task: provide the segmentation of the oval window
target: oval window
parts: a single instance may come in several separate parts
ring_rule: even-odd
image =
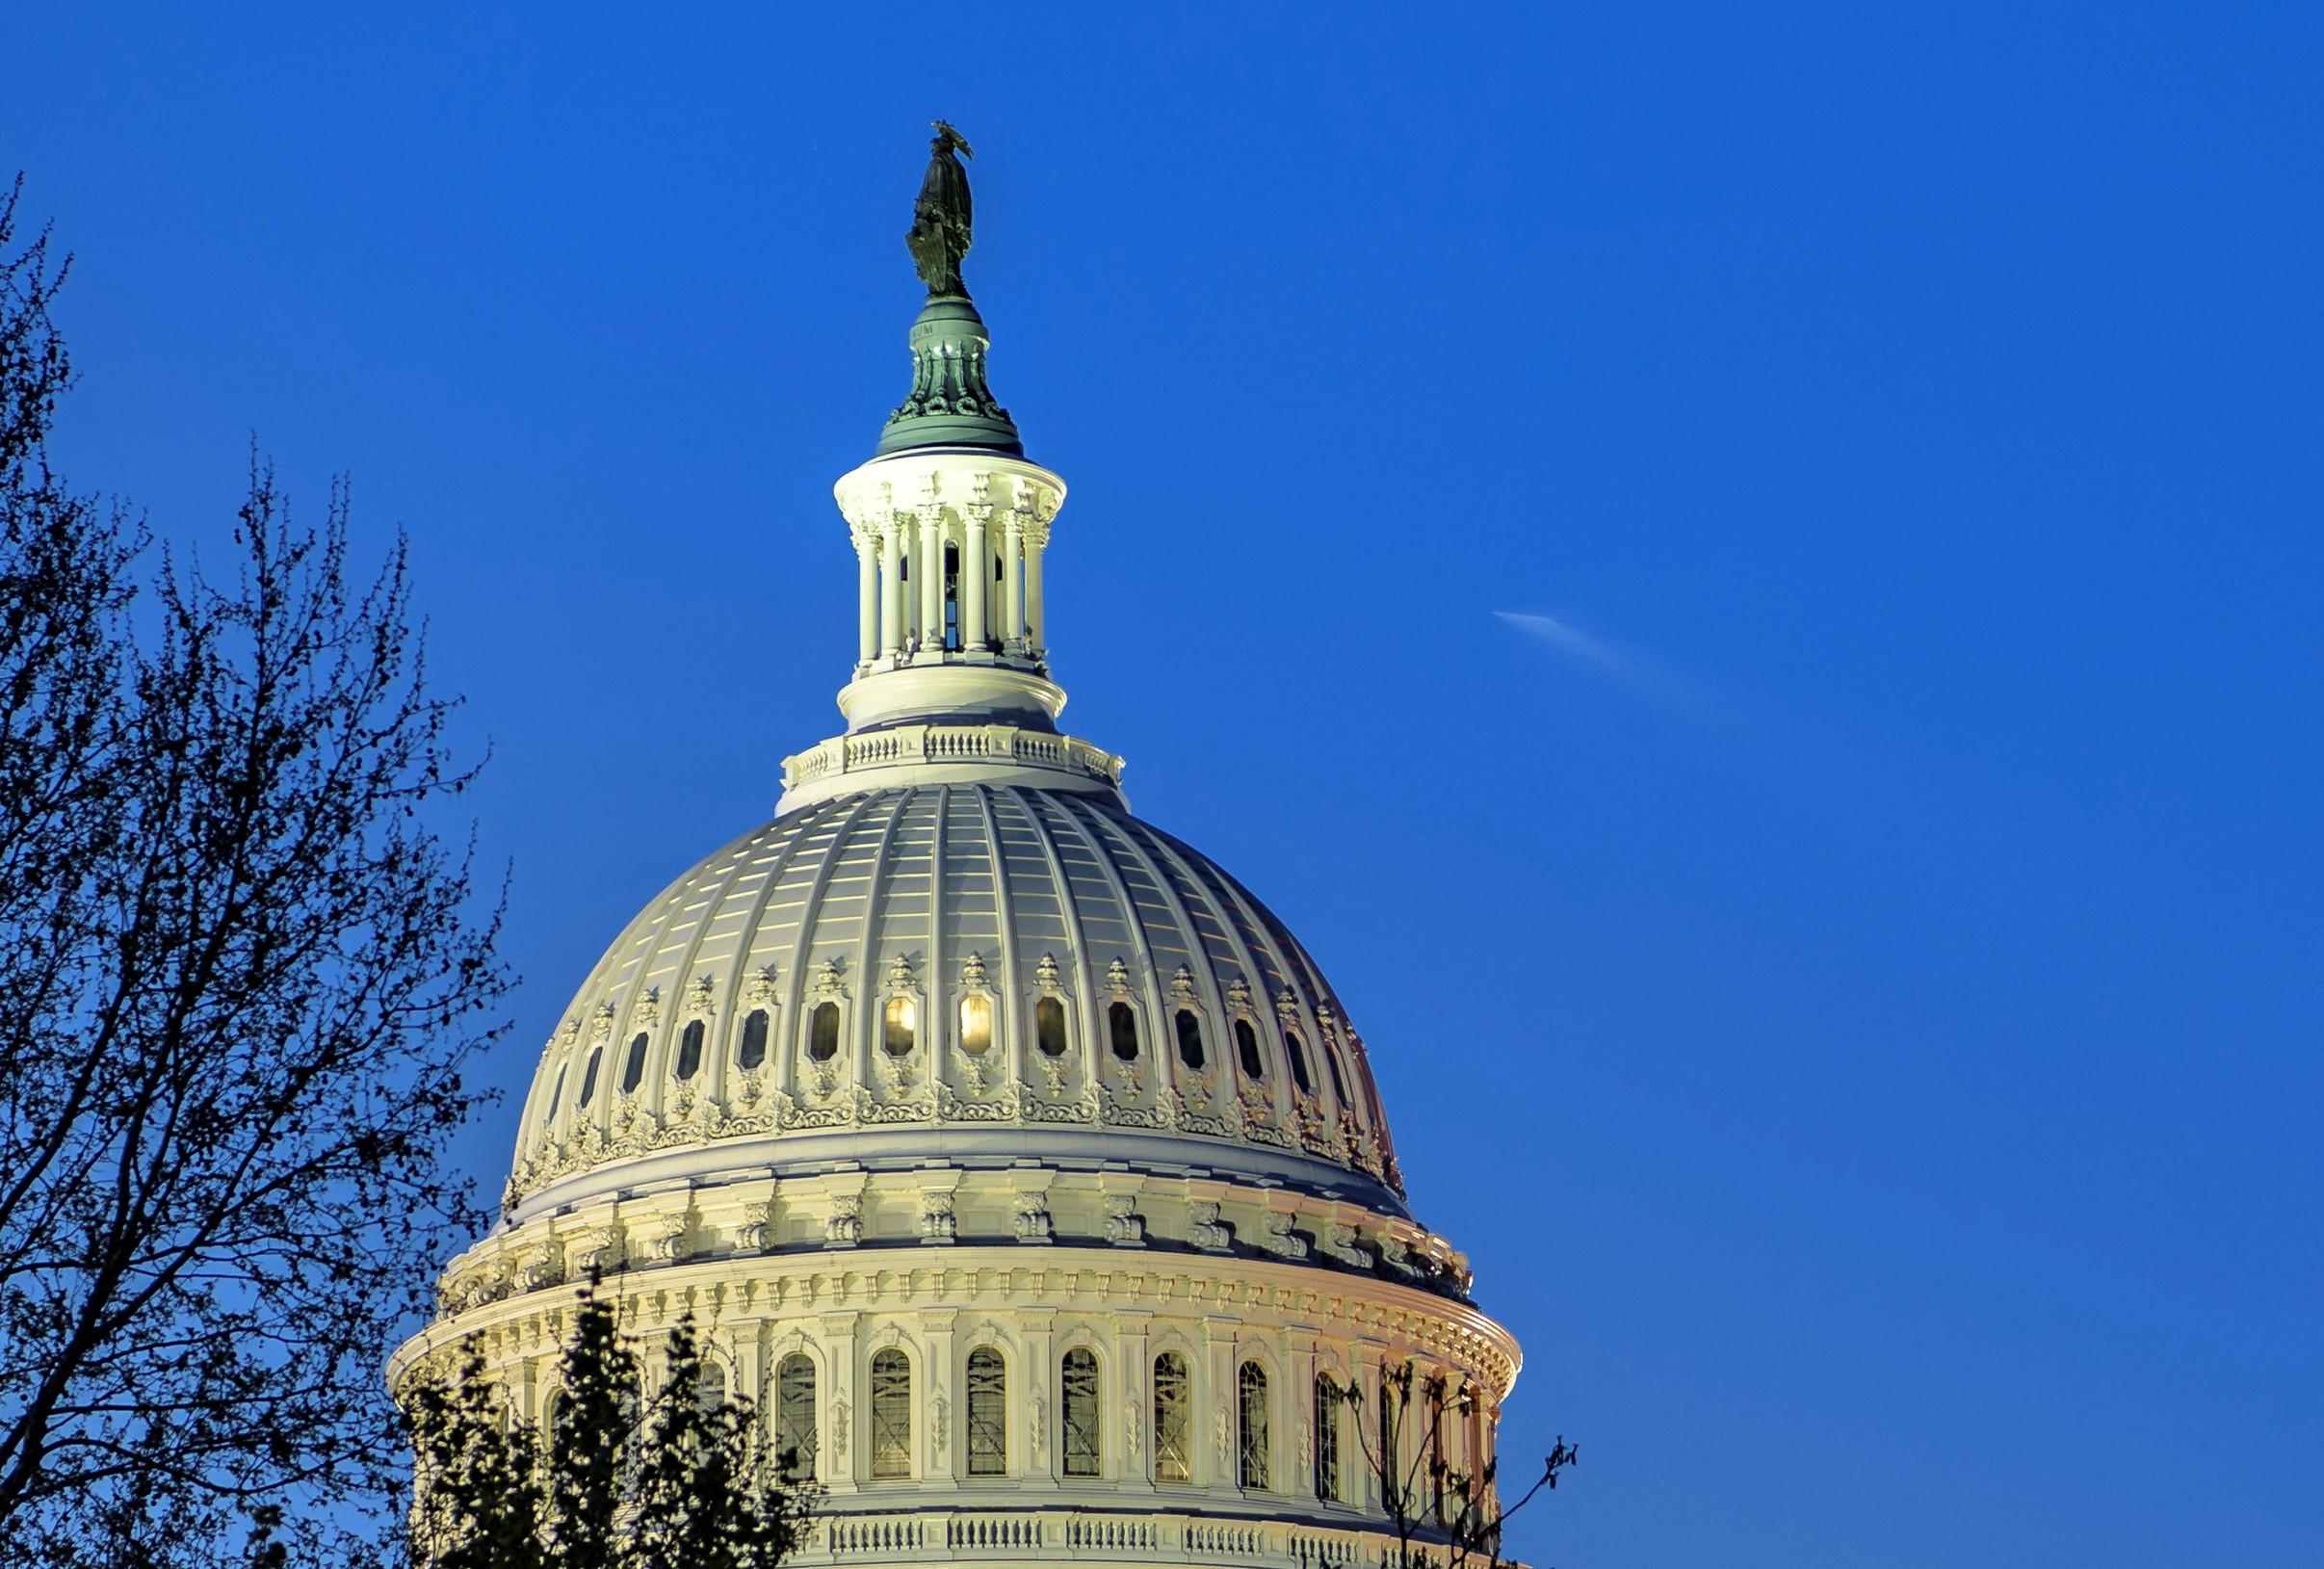
[[[681,1081],[690,1080],[699,1070],[707,1028],[701,1019],[689,1021],[682,1033],[680,1047],[674,1069],[675,1077]]]
[[[1114,1057],[1124,1062],[1136,1061],[1139,1049],[1136,1012],[1132,1006],[1126,1002],[1116,1001],[1110,1005],[1108,1012],[1110,1048]]]
[[[1264,1078],[1264,1066],[1254,1030],[1248,1020],[1237,1018],[1232,1025],[1239,1058],[1243,1073],[1254,1080]]]
[[[962,997],[959,1004],[958,1042],[962,1051],[970,1056],[980,1056],[990,1048],[992,1037],[992,1006],[990,998],[979,993]]]
[[[624,1093],[634,1092],[641,1082],[648,1042],[648,1033],[641,1032],[635,1035],[629,1046],[622,1075],[621,1088]]]
[[[755,1008],[745,1018],[737,1056],[737,1066],[745,1071],[758,1069],[765,1062],[770,1021],[769,1011]]]
[[[916,1007],[910,998],[891,997],[885,1006],[883,1028],[883,1048],[889,1056],[899,1058],[908,1056],[914,1048],[916,1036]]]
[[[810,1059],[819,1062],[828,1061],[836,1056],[839,1048],[840,1009],[836,1003],[826,1001],[817,1007],[812,1014],[808,1053]]]
[[[1205,1064],[1205,1054],[1199,1020],[1191,1010],[1182,1009],[1175,1014],[1175,1027],[1179,1056],[1185,1066],[1191,1070],[1200,1071]]]
[[[1037,1001],[1035,1007],[1036,1043],[1043,1054],[1052,1058],[1063,1057],[1067,1049],[1065,1015],[1061,1001],[1055,997],[1045,996]]]

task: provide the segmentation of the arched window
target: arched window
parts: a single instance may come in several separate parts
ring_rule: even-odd
[[[811,1480],[817,1474],[817,1395],[815,1364],[805,1353],[793,1353],[780,1362],[776,1375],[776,1423],[773,1453],[787,1480]]]
[[[1102,1423],[1099,1366],[1095,1353],[1084,1347],[1067,1350],[1061,1362],[1063,1474],[1068,1477],[1098,1477],[1102,1451]]]
[[[769,1012],[763,1008],[753,1010],[745,1017],[737,1055],[737,1066],[744,1071],[755,1070],[763,1064],[766,1059],[770,1021]]]
[[[871,1363],[870,1476],[875,1479],[907,1478],[911,1473],[911,1379],[909,1360],[901,1350],[890,1347],[875,1354]]]
[[[1337,1051],[1327,1039],[1324,1045],[1322,1054],[1332,1085],[1336,1104],[1345,1111],[1350,1106]]]
[[[839,1048],[840,1009],[836,1003],[827,1001],[816,1006],[811,1018],[808,1057],[816,1062],[829,1061],[836,1056]]]
[[[1038,1049],[1045,1055],[1054,1058],[1063,1057],[1067,1049],[1065,1013],[1061,1001],[1054,996],[1042,996],[1035,1005],[1035,1031]]]
[[[697,1402],[703,1411],[714,1411],[726,1402],[728,1384],[726,1372],[722,1364],[706,1358],[702,1363],[697,1392]]]
[[[1006,1475],[1006,1407],[1005,1364],[1000,1352],[987,1346],[971,1351],[967,1361],[967,1473],[973,1477],[997,1477]]]
[[[577,1103],[577,1108],[587,1108],[591,1102],[596,1085],[603,1050],[601,1046],[592,1049],[585,1068],[585,1073]]]
[[[1180,1009],[1175,1016],[1175,1027],[1179,1056],[1183,1064],[1190,1070],[1199,1072],[1205,1064],[1205,1054],[1200,1023],[1196,1015],[1189,1009]]]
[[[637,1089],[642,1078],[648,1042],[648,1033],[641,1032],[634,1036],[629,1046],[621,1079],[622,1093],[632,1093]]]
[[[1317,1498],[1324,1502],[1340,1502],[1342,1498],[1340,1472],[1340,1425],[1344,1399],[1336,1380],[1328,1373],[1321,1373],[1316,1378],[1314,1394],[1313,1464]]]
[[[1302,1037],[1296,1031],[1285,1030],[1283,1037],[1295,1084],[1300,1094],[1313,1094],[1313,1086]]]
[[[674,1069],[674,1076],[681,1081],[690,1080],[699,1070],[706,1034],[706,1026],[703,1020],[693,1019],[687,1024],[682,1033],[679,1051]]]
[[[958,1035],[960,1050],[971,1056],[980,1056],[990,1048],[992,1036],[992,1006],[990,998],[981,994],[971,994],[960,998]]]
[[[1255,1033],[1249,1021],[1239,1017],[1233,1021],[1233,1031],[1239,1059],[1244,1075],[1254,1080],[1264,1078],[1264,1066]]]
[[[1113,1057],[1127,1063],[1136,1059],[1139,1048],[1136,1011],[1128,1002],[1116,1001],[1109,1006],[1108,1014],[1110,1041]]]
[[[947,544],[944,548],[944,595],[945,626],[944,646],[948,649],[958,649],[962,645],[959,616],[959,571],[960,554],[956,546]]]
[[[1153,1370],[1153,1451],[1156,1480],[1184,1482],[1191,1480],[1191,1391],[1188,1365],[1182,1354],[1167,1350],[1156,1358]]]
[[[1239,1436],[1239,1484],[1245,1489],[1265,1490],[1269,1486],[1268,1474],[1269,1452],[1267,1373],[1257,1362],[1243,1362],[1238,1372]]]
[[[883,1015],[883,1049],[890,1057],[901,1058],[910,1055],[915,1045],[916,1033],[916,1008],[912,1000],[905,997],[891,997],[886,1003]]]
[[[561,1100],[561,1095],[569,1066],[569,1062],[560,1068],[543,1118],[544,1124],[554,1121]]]

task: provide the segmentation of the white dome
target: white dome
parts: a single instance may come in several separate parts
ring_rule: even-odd
[[[894,1170],[938,1160],[964,1167],[1022,1164],[1219,1176],[1324,1192],[1402,1217],[1392,1146],[1361,1042],[1313,960],[1271,913],[1210,859],[1129,814],[1112,796],[967,782],[889,788],[810,801],[726,846],[672,883],[609,947],[574,999],[528,1094],[510,1192],[512,1221],[641,1185],[807,1174],[840,1163]]]

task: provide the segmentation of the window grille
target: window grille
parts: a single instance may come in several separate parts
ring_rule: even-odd
[[[794,1353],[783,1360],[777,1369],[777,1415],[774,1451],[787,1480],[812,1479],[817,1473],[816,1369],[811,1359],[802,1353]]]
[[[970,1353],[967,1364],[968,1475],[975,1477],[996,1477],[1006,1475],[1006,1409],[1005,1366],[1001,1353],[990,1347],[979,1347]]]
[[[1239,1482],[1245,1489],[1265,1490],[1269,1486],[1268,1466],[1269,1451],[1267,1376],[1265,1369],[1255,1362],[1244,1362],[1239,1370],[1238,1386],[1240,1412]]]
[[[703,1411],[714,1411],[725,1403],[727,1396],[727,1376],[722,1364],[705,1359],[701,1365],[697,1393],[697,1403]]]
[[[706,1026],[702,1020],[696,1019],[689,1022],[682,1033],[680,1048],[675,1066],[675,1077],[681,1081],[690,1080],[699,1069],[706,1033]]]
[[[747,1072],[761,1067],[766,1059],[770,1020],[767,1009],[754,1009],[745,1018],[737,1056],[737,1066]]]
[[[1154,1419],[1153,1447],[1156,1480],[1184,1482],[1191,1480],[1191,1394],[1188,1364],[1177,1352],[1163,1352],[1154,1363]]]
[[[1335,1380],[1327,1373],[1319,1375],[1315,1384],[1314,1443],[1313,1464],[1317,1498],[1324,1502],[1340,1502],[1342,1497],[1340,1475],[1340,1424],[1343,1401],[1341,1391]]]
[[[1098,1360],[1092,1350],[1077,1347],[1066,1352],[1061,1364],[1062,1402],[1063,1474],[1069,1477],[1095,1477],[1100,1474],[1102,1427]]]
[[[871,1362],[871,1477],[875,1479],[905,1478],[911,1475],[911,1378],[908,1359],[902,1351],[891,1348],[877,1352]]]
[[[641,1082],[648,1044],[648,1033],[641,1032],[635,1035],[629,1046],[621,1082],[621,1088],[624,1093],[634,1092]]]

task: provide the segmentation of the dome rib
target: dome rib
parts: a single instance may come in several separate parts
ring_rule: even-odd
[[[1135,956],[1134,981],[1141,978],[1150,1020],[1149,1042],[1156,1052],[1158,1094],[1175,1088],[1175,1056],[1167,1049],[1164,1027],[1165,1015],[1159,966],[1153,957],[1144,922],[1120,875],[1112,857],[1104,852],[1086,824],[1068,805],[1063,796],[1050,798],[1058,814],[1080,836],[1120,907]],[[1098,1049],[1110,1045],[1106,1031],[1091,1036]]]

